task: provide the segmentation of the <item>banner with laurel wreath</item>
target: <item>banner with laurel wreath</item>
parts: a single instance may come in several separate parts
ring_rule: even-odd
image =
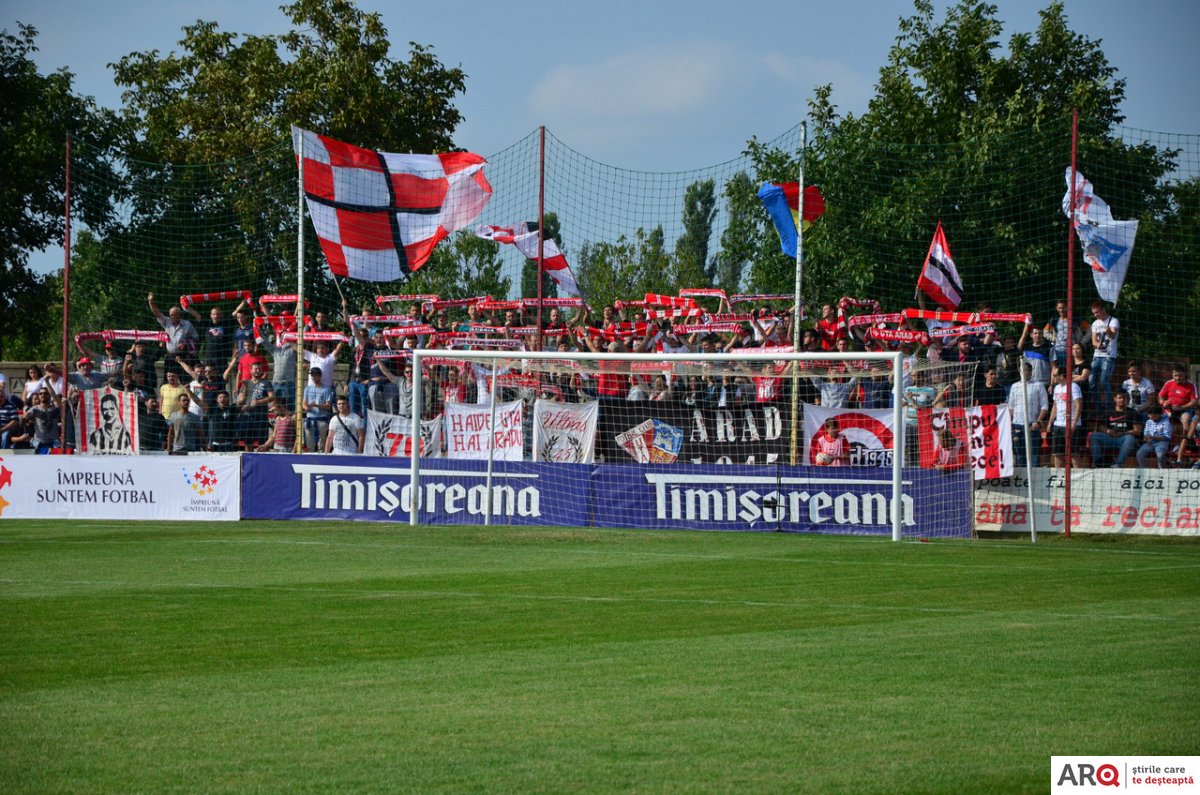
[[[533,461],[538,462],[575,463],[594,463],[594,445],[599,414],[598,401],[590,401],[578,404],[538,399],[534,406],[533,429]]]
[[[412,449],[412,421],[406,417],[368,410],[366,441],[364,453],[368,455],[387,457],[410,457]],[[442,425],[442,416],[421,422],[419,450],[421,458],[434,458],[443,456]]]

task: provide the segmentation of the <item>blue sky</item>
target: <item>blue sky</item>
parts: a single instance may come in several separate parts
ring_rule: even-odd
[[[897,19],[912,12],[909,2],[874,0],[816,3],[745,0],[738,4],[708,0],[611,0],[605,4],[514,0],[504,3],[359,2],[361,8],[380,12],[394,42],[393,55],[402,58],[410,40],[432,46],[445,65],[461,65],[468,75],[467,91],[458,104],[467,119],[456,135],[457,144],[485,155],[498,152],[543,124],[563,143],[603,163],[638,170],[684,170],[722,162],[738,156],[748,138],[770,139],[801,121],[814,85],[834,83],[834,100],[844,111],[862,111],[897,33]],[[286,23],[275,2],[255,0],[73,2],[69,0],[2,0],[0,28],[26,21],[39,29],[39,65],[46,71],[65,66],[76,75],[76,89],[113,108],[121,101],[107,64],[132,51],[176,49],[181,27],[199,18],[218,21],[222,29],[260,34],[284,31]],[[1066,0],[1071,29],[1103,42],[1103,49],[1127,82],[1126,123],[1139,129],[1200,134],[1200,103],[1196,103],[1200,50],[1192,40],[1200,27],[1200,4],[1190,0]],[[999,0],[999,15],[1005,24],[1002,45],[1013,32],[1034,31],[1042,2]],[[36,258],[61,267],[61,252],[57,258]]]

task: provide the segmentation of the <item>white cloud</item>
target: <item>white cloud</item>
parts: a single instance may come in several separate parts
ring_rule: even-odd
[[[561,141],[591,156],[628,167],[686,167],[696,164],[697,151],[723,151],[733,158],[751,135],[767,140],[799,122],[805,112],[805,102],[815,86],[833,81],[836,102],[843,111],[861,112],[872,92],[872,82],[841,61],[741,50],[709,40],[696,40],[686,43],[631,50],[591,63],[563,63],[550,68],[531,88],[525,108],[534,126],[544,123]]]
[[[875,77],[874,73],[868,75],[842,61],[775,52],[769,52],[759,56],[758,60],[765,73],[803,93],[806,98],[814,87],[829,83],[833,84],[833,100],[842,112],[852,112],[859,114],[865,111],[867,102],[874,93]]]
[[[554,68],[532,88],[529,102],[531,110],[537,114],[583,116],[605,119],[671,115],[698,110],[710,105],[727,90],[738,69],[737,59],[725,48],[711,42],[695,42],[672,47],[642,49],[615,55],[599,63],[562,65]]]

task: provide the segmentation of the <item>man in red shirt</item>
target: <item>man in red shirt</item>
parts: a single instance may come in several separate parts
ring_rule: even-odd
[[[820,339],[822,350],[829,351],[834,349],[838,339],[843,339],[848,336],[846,326],[840,322],[832,305],[827,304],[822,307],[822,317],[817,321],[816,328]]]
[[[1188,380],[1185,365],[1179,363],[1173,367],[1173,378],[1164,385],[1159,393],[1159,401],[1171,420],[1179,420],[1181,432],[1181,440],[1177,454],[1176,465],[1181,465],[1190,442],[1194,444],[1197,425],[1197,407],[1200,402],[1196,386]]]

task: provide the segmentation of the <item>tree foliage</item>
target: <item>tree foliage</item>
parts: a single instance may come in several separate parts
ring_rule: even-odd
[[[124,263],[128,274],[153,273],[153,286],[165,293],[243,287],[256,292],[294,292],[297,281],[296,166],[289,135],[292,124],[378,150],[435,152],[453,149],[453,133],[462,118],[454,102],[466,86],[463,70],[443,66],[430,48],[412,42],[405,58],[392,57],[389,33],[378,14],[361,11],[349,0],[299,0],[283,7],[289,29],[278,35],[248,35],[222,30],[215,21],[199,21],[184,28],[177,52],[132,52],[113,65],[117,83],[124,87],[125,110],[138,135],[127,160],[125,178],[134,196],[124,228],[105,236],[101,244],[109,249],[100,261]],[[336,306],[340,295],[328,272],[310,223],[298,229],[305,237],[305,294],[318,306]],[[435,274],[449,251],[474,256],[479,253],[456,242],[424,268]],[[342,288],[353,304],[369,296],[371,289],[349,283]],[[165,251],[147,241],[171,241]]]
[[[691,183],[685,191],[682,221],[683,232],[676,241],[674,255],[675,284],[680,288],[710,286],[712,279],[712,269],[709,262],[709,247],[716,215],[716,202],[715,183],[712,178]]]
[[[61,282],[34,273],[27,268],[29,253],[64,240],[64,190],[66,183],[66,142],[68,135],[83,148],[86,168],[112,174],[112,153],[126,139],[127,129],[113,112],[97,107],[93,99],[73,92],[73,74],[63,69],[43,76],[34,62],[37,32],[32,26],[18,24],[17,32],[0,31],[0,150],[5,153],[5,177],[0,182],[0,258],[4,267],[0,279],[0,357],[45,358],[50,355],[62,315],[53,313],[55,305],[60,307]],[[76,222],[105,230],[112,221],[110,194],[87,185],[72,196]]]
[[[805,296],[810,307],[849,294],[871,296],[896,309],[912,301],[917,274],[938,221],[946,227],[970,305],[985,301],[1002,310],[1048,313],[1065,288],[1067,224],[1060,206],[1065,168],[1070,162],[1070,118],[1073,107],[1080,112],[1079,168],[1107,199],[1118,217],[1166,221],[1187,204],[1166,181],[1174,165],[1173,152],[1118,139],[1112,130],[1120,121],[1125,85],[1096,42],[1071,31],[1060,1],[1043,9],[1036,32],[1011,35],[1006,50],[1000,44],[1002,29],[995,5],[962,0],[937,19],[930,0],[916,0],[913,14],[899,21],[899,35],[880,74],[876,92],[862,116],[838,113],[831,86],[818,87],[810,107],[814,137],[804,159],[805,183],[818,185],[826,197],[826,211],[805,236]],[[728,184],[732,217],[744,226],[752,213],[758,220],[750,257],[752,287],[768,293],[790,290],[794,265],[780,250],[772,229],[751,191]],[[1160,283],[1165,275],[1155,261],[1156,232],[1140,236],[1121,307],[1137,326],[1149,327],[1153,310],[1135,301],[1143,284]],[[747,149],[758,181],[796,181],[800,168],[799,153],[775,150],[751,139]],[[1077,278],[1076,306],[1095,295],[1085,270]],[[1157,262],[1181,261],[1182,252]],[[1192,284],[1173,295],[1189,296]]]

